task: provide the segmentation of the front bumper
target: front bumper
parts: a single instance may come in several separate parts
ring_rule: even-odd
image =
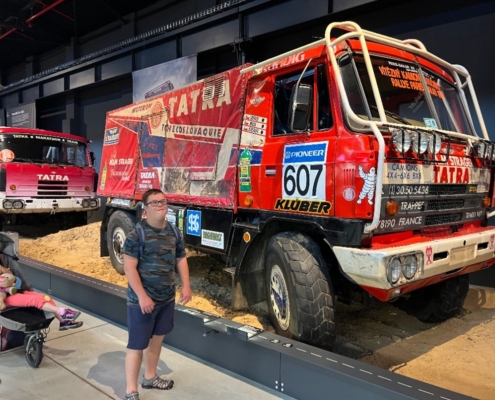
[[[373,249],[360,249],[335,246],[333,250],[343,272],[350,280],[363,287],[376,289],[388,292],[409,285],[414,286],[415,289],[431,283],[433,277],[454,274],[459,274],[468,267],[478,264],[477,270],[488,267],[495,263],[495,228],[474,233],[443,239],[426,241],[402,246]],[[423,254],[424,269],[420,278],[409,282],[402,286],[392,286],[387,279],[387,264],[391,257],[420,250]],[[469,272],[473,272],[475,269],[469,267]],[[424,280],[424,285],[418,284]]]
[[[79,212],[99,210],[100,206],[100,198],[73,198],[51,199],[22,199],[8,198],[0,200],[0,213],[11,214],[42,213]],[[22,208],[11,208],[5,207],[8,203],[12,204],[17,201],[22,203]]]

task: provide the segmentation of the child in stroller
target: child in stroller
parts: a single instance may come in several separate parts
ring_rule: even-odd
[[[78,328],[83,325],[83,321],[75,321],[80,314],[80,311],[75,311],[68,308],[58,307],[52,298],[47,295],[33,291],[31,286],[27,281],[19,266],[15,258],[17,258],[15,254],[8,254],[10,249],[6,248],[2,248],[5,242],[0,240],[0,274],[5,273],[11,273],[22,281],[19,293],[7,296],[4,303],[8,307],[34,307],[44,311],[51,312],[60,322],[59,330],[65,330]]]

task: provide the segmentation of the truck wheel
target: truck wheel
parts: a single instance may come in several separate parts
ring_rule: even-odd
[[[423,322],[435,323],[442,322],[456,315],[461,311],[469,289],[469,275],[461,275],[417,291],[412,293],[410,298],[406,299],[399,299],[396,303],[398,308],[415,317]]]
[[[107,232],[107,245],[112,265],[116,271],[122,275],[124,274],[124,264],[123,260],[124,252],[123,253],[125,239],[129,233],[135,226],[134,218],[128,214],[122,211],[115,211],[110,217]]]
[[[270,320],[276,331],[280,335],[324,348],[330,349],[335,339],[334,298],[334,293],[327,266],[316,243],[302,233],[286,232],[273,236],[269,241],[265,260],[267,289],[267,298]]]

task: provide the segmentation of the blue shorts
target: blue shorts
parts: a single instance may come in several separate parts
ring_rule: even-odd
[[[174,317],[175,301],[164,305],[156,305],[151,313],[147,314],[143,314],[140,307],[127,306],[127,322],[129,337],[127,348],[134,350],[142,350],[146,349],[152,336],[168,335],[172,330],[174,325]]]

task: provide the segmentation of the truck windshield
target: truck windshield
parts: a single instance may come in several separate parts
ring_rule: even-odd
[[[47,163],[69,165],[73,165],[81,167],[88,166],[86,152],[87,146],[85,143],[61,137],[45,135],[17,134],[0,135],[0,151],[5,150],[11,154],[12,161],[24,162]]]
[[[423,67],[419,68],[417,64],[374,56],[371,56],[372,66],[377,82],[387,121],[393,123],[438,129],[473,135],[472,129],[470,125],[457,88],[444,78]],[[378,110],[372,90],[370,79],[362,56],[354,55],[353,57],[345,56],[340,60],[340,68],[347,96],[351,107],[355,114],[365,120],[379,120]],[[425,97],[424,81],[432,100],[430,105]],[[349,125],[355,129],[364,128],[359,126],[349,118]]]

